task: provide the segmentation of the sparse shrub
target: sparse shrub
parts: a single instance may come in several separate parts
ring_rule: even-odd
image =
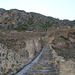
[[[53,46],[51,47],[55,50],[57,50],[57,48]]]
[[[67,40],[69,39],[63,36],[59,36],[62,38],[66,40]]]
[[[27,26],[22,24],[19,24],[18,27],[14,28],[14,30],[20,30],[18,31],[27,30]]]
[[[55,50],[60,50],[58,51],[63,50],[57,47],[53,46],[51,47]]]

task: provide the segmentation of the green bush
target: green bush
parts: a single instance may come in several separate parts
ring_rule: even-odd
[[[18,31],[27,30],[27,26],[22,24],[18,24],[18,27],[14,28],[14,30],[20,30]]]

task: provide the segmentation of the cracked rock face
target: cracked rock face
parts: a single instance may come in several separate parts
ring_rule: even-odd
[[[29,53],[29,58],[33,58],[36,54],[40,52],[41,48],[42,47],[40,42],[40,38],[35,38],[33,39],[28,39],[24,42],[26,42],[25,51],[26,49]]]
[[[32,31],[31,33],[29,32],[24,33],[26,32],[9,31],[0,31],[0,59],[1,59],[0,63],[1,67],[0,66],[1,75],[4,74],[2,75],[12,72],[14,72],[20,69],[22,66],[23,65],[26,63],[28,63],[29,60],[35,57],[37,53],[39,53],[42,47],[41,37],[37,36],[39,37],[35,37],[34,32],[33,34],[32,36],[32,34]],[[30,35],[28,35],[26,34],[31,34]]]

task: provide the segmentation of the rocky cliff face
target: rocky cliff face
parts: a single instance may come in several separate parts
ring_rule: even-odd
[[[75,21],[63,20],[56,19],[51,17],[49,17],[36,13],[30,12],[26,12],[22,10],[12,9],[10,10],[0,9],[0,29],[8,29],[23,30],[45,30],[52,26],[55,26],[64,25],[62,26],[67,25],[72,25],[70,26],[75,25]]]
[[[39,53],[42,48],[42,44],[43,42],[41,38],[41,34],[38,33],[40,32],[23,32],[25,31],[20,32],[16,31],[7,31],[3,30],[5,31],[0,31],[0,60],[1,58],[0,62],[0,66],[1,64],[0,69],[0,73],[1,75],[5,75],[6,73],[6,75],[11,72],[17,72],[20,68],[21,70],[21,67],[25,64],[26,64],[31,60]]]
[[[25,58],[27,58],[26,55],[22,56],[25,52],[25,50],[23,54],[20,54],[11,49],[8,49],[8,46],[4,45],[5,44],[0,43],[0,75],[6,75],[11,72],[17,72],[15,71],[19,68],[20,70],[20,67],[26,63],[27,61],[28,63],[28,59]],[[22,51],[21,50],[21,52],[22,52]]]

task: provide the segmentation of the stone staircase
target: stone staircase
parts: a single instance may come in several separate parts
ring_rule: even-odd
[[[46,50],[44,50],[37,63],[34,64],[30,69],[27,74],[24,75],[58,75],[58,72],[56,72],[56,67],[55,69],[54,63],[52,59],[52,54],[50,49],[48,45],[43,48]]]

